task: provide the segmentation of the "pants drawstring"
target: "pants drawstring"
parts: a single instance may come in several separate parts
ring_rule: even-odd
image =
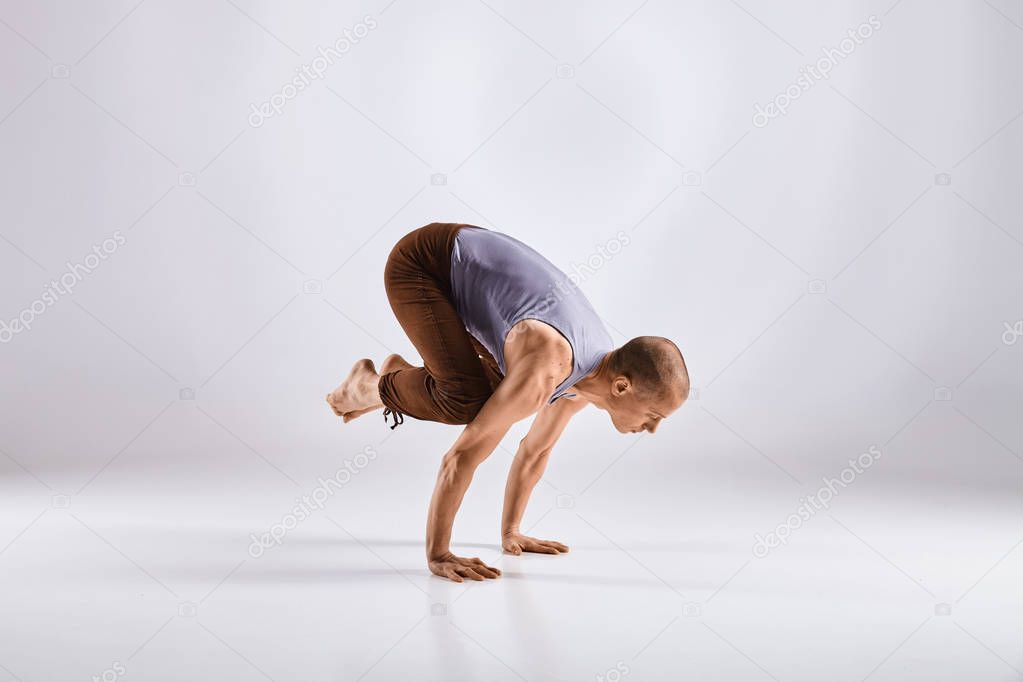
[[[396,410],[392,410],[391,408],[385,408],[383,413],[385,424],[387,423],[387,419],[390,414],[395,422],[389,427],[392,431],[399,425],[404,423],[404,415]]]

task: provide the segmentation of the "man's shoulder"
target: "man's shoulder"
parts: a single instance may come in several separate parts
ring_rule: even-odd
[[[536,319],[526,319],[520,321],[513,326],[506,337],[506,356],[510,346],[514,346],[514,350],[521,354],[534,355],[538,354],[555,358],[566,356],[570,364],[572,356],[572,349],[571,345],[564,335],[554,327],[547,323]]]
[[[555,328],[539,320],[527,319],[515,324],[506,338],[505,347],[505,361],[509,372],[521,371],[549,375],[554,387],[572,372],[573,350],[567,339]]]

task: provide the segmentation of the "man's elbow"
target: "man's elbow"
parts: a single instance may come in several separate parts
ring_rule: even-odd
[[[472,452],[467,450],[453,449],[442,458],[440,475],[445,481],[452,482],[466,478],[471,479],[478,465],[482,459]]]
[[[550,448],[536,450],[528,450],[524,451],[524,473],[530,477],[539,477],[546,467],[549,456],[551,452]]]

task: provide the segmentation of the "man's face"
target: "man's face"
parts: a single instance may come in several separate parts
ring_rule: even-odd
[[[621,433],[655,432],[662,420],[677,410],[686,401],[681,395],[645,396],[637,392],[628,380],[623,377],[612,382],[612,388],[606,409],[616,429]]]

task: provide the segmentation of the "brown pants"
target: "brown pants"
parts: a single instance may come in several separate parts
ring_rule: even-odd
[[[450,260],[456,234],[465,224],[432,223],[411,232],[397,242],[387,260],[384,273],[385,290],[395,316],[422,358],[424,366],[387,373],[381,376],[378,386],[380,398],[385,406],[385,417],[393,413],[395,421],[392,430],[405,414],[417,419],[452,424],[466,424],[472,420],[503,378],[494,358],[466,329],[455,308],[451,295]]]

